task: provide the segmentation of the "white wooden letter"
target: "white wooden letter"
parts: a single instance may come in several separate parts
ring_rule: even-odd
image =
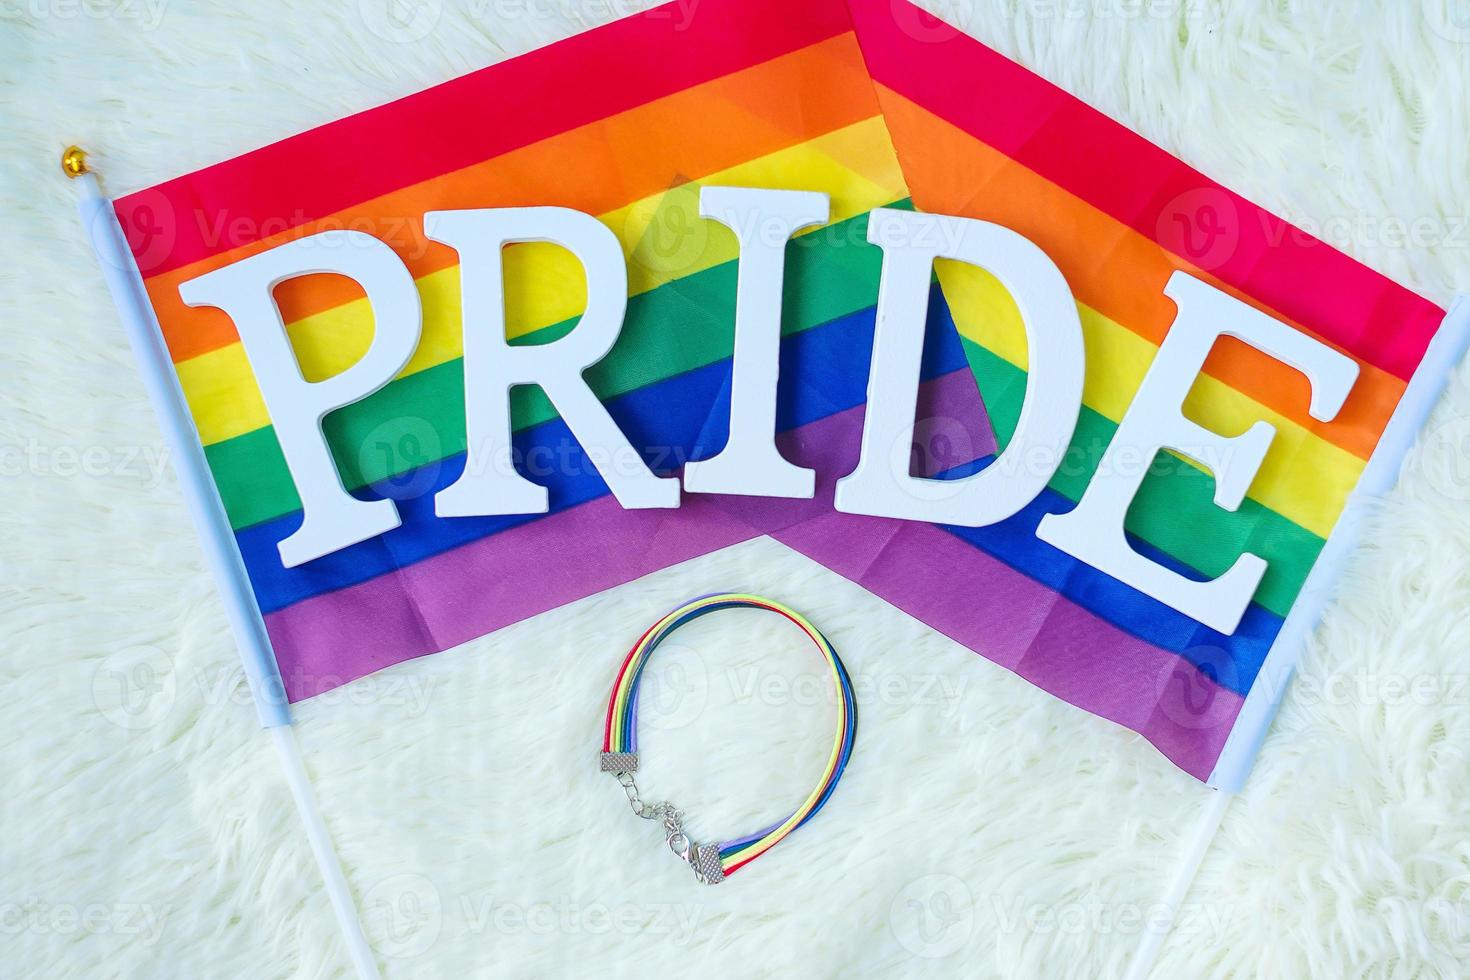
[[[509,391],[516,384],[540,384],[623,508],[677,507],[680,499],[677,479],[655,477],[586,383],[581,373],[609,353],[621,330],[627,302],[627,271],[621,248],[613,232],[588,214],[558,206],[428,212],[425,216],[426,236],[454,248],[460,254],[468,448],[465,475],[435,497],[436,515],[450,517],[545,512],[548,508],[547,490],[517,473],[513,462]],[[506,337],[502,249],[514,242],[550,242],[568,249],[584,263],[588,304],[578,324],[565,336],[545,344],[511,346]]]
[[[1226,437],[1196,424],[1182,414],[1182,406],[1218,336],[1233,336],[1303,372],[1311,382],[1310,415],[1325,423],[1336,416],[1356,380],[1359,366],[1349,357],[1187,273],[1174,271],[1164,291],[1178,307],[1177,315],[1082,499],[1071,512],[1044,517],[1037,531],[1038,537],[1225,635],[1234,633],[1268,565],[1258,555],[1243,553],[1226,573],[1210,581],[1194,581],[1151,561],[1132,549],[1125,538],[1124,518],[1156,453],[1167,448],[1207,464],[1215,476],[1214,502],[1224,510],[1238,509],[1274,437],[1274,427],[1261,420],[1240,436]]]
[[[815,471],[787,462],[775,445],[776,408],[786,244],[796,230],[828,222],[830,207],[828,195],[816,192],[707,186],[700,191],[700,216],[726,224],[735,234],[740,245],[728,441],[717,456],[685,466],[684,487],[693,492],[800,498],[810,498],[814,495]]]
[[[358,231],[338,230],[324,232],[270,249],[181,284],[179,293],[187,305],[217,307],[231,315],[303,506],[302,526],[278,545],[283,564],[290,568],[398,527],[401,520],[391,500],[362,501],[351,496],[344,487],[321,430],[321,419],[329,412],[366,397],[391,381],[413,356],[421,333],[421,309],[412,276],[391,248],[374,237]],[[374,338],[360,361],[329,379],[312,383],[304,378],[273,296],[275,287],[288,279],[316,273],[335,273],[353,279],[364,289],[374,317]]]
[[[879,209],[870,213],[869,240],[885,249],[861,454],[857,469],[837,483],[835,505],[840,511],[976,527],[994,524],[1019,512],[1044,488],[1065,456],[1080,411],[1085,357],[1079,315],[1069,287],[1054,263],[1034,243],[1007,228],[981,220]],[[960,480],[946,481],[911,476],[910,458],[925,325],[933,263],[942,256],[985,268],[1010,290],[1025,324],[1030,370],[1017,428],[1005,451],[988,468]]]

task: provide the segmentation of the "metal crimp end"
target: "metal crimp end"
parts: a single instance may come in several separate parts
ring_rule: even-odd
[[[721,863],[718,844],[697,844],[690,862],[699,881],[704,884],[712,885],[723,881],[725,877]]]
[[[638,752],[602,752],[600,756],[600,771],[618,774],[637,772],[639,760]]]

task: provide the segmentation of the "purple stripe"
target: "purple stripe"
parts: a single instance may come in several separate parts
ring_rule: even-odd
[[[1242,703],[1240,696],[1215,682],[1182,657],[1132,636],[946,531],[931,525],[831,512],[773,535],[776,539],[855,582],[928,625],[1058,697],[1140,733],[1180,767],[1201,780],[1208,778]]]
[[[855,465],[864,411],[860,406],[782,435],[779,440],[787,457],[819,470],[816,498],[797,500],[686,494],[678,510],[628,511],[609,496],[454,549],[365,583],[308,599],[266,617],[290,700],[299,701],[395,663],[432,653],[688,559],[767,534],[867,588],[890,603],[1066,701],[1140,732],[1185,771],[1205,780],[1240,708],[1240,699],[1176,655],[1133,637],[946,531],[929,525],[842,514],[832,510],[833,479]],[[918,472],[939,472],[995,451],[967,368],[922,386],[917,442],[935,451],[920,460]]]
[[[685,494],[680,508],[671,510],[624,510],[610,495],[470,543],[356,585],[307,599],[265,616],[290,701],[301,701],[396,663],[444,650],[486,633],[670,566],[831,512],[832,480],[855,466],[864,412],[860,406],[782,434],[777,440],[787,457],[820,473],[817,497],[807,500]],[[994,452],[994,442],[969,369],[965,367],[921,385],[916,441],[924,450],[917,472],[936,473]]]
[[[349,588],[313,597],[268,615],[266,622],[291,702],[302,700],[393,664],[449,648],[511,624],[682,561],[759,536],[762,531],[726,513],[710,499],[690,494],[677,510],[624,510],[610,494],[546,518],[498,533]]]

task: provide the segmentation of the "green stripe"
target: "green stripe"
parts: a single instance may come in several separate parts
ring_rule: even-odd
[[[1221,574],[1247,549],[1270,563],[1255,601],[1284,616],[1323,543],[1317,536],[1248,498],[1234,514],[1213,505],[1213,478],[1168,453],[1156,460],[1126,520],[1130,532],[1212,578]],[[465,451],[462,360],[458,359],[397,380],[368,398],[332,413],[323,426],[346,487],[357,489]],[[611,354],[586,374],[593,389],[603,400],[731,356],[737,262],[731,261],[630,298],[625,326]],[[866,214],[797,241],[789,248],[783,334],[806,330],[874,304],[883,253],[866,242]],[[237,530],[299,510],[300,502],[271,426],[205,448],[232,526]],[[1026,373],[969,340],[961,338],[1001,446],[1014,431],[1025,389]],[[1072,501],[1080,498],[1117,426],[1084,406],[1067,460],[1050,484]],[[539,387],[523,386],[511,391],[517,430],[557,417]],[[544,343],[574,328],[575,318],[519,338],[516,343]]]
[[[1268,568],[1253,601],[1285,617],[1325,541],[1252,499],[1246,499],[1236,513],[1223,510],[1213,503],[1214,478],[1171,453],[1161,453],[1154,461],[1127,516],[1126,529],[1212,579],[1224,573],[1242,552],[1249,551],[1267,560]],[[1025,388],[1026,372],[963,336],[966,355],[976,376],[999,444],[1004,447],[1014,433]],[[1084,405],[1067,457],[1049,486],[1072,501],[1080,499],[1118,425]]]
[[[375,394],[327,416],[324,429],[345,486],[356,489],[464,451],[465,441],[462,358],[396,380]],[[738,262],[733,260],[630,298],[625,325],[613,350],[585,375],[599,398],[606,399],[726,358],[732,355],[734,308]],[[862,215],[797,240],[788,249],[783,334],[809,329],[874,305],[883,253],[866,242],[867,215]],[[233,528],[239,529],[297,511],[301,504],[272,428],[268,426],[206,447],[208,460]],[[558,415],[539,387],[520,386],[512,390],[512,408],[517,430],[549,420]],[[542,343],[563,335],[577,323],[575,318],[520,337],[515,343]],[[909,208],[907,201],[890,206]]]

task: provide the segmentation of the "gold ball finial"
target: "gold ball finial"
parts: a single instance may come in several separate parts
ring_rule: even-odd
[[[65,150],[60,161],[63,171],[68,178],[74,179],[89,171],[86,151],[77,146],[73,145]]]

